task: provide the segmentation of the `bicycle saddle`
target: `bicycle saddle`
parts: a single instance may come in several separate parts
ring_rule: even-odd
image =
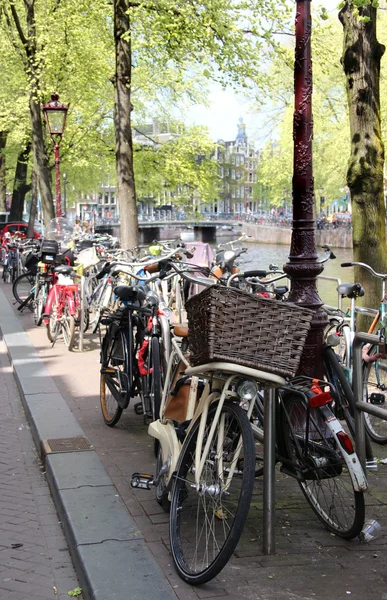
[[[130,286],[122,285],[118,285],[114,290],[115,295],[122,300],[128,300],[132,302],[138,301],[142,305],[145,299],[146,295],[143,289],[139,286],[134,285]]]
[[[74,271],[73,267],[65,265],[61,265],[54,268],[54,272],[58,274],[66,275],[70,275],[74,273]]]
[[[351,284],[353,283],[343,283],[338,286],[337,289],[338,292],[342,297],[355,298],[364,296],[365,291],[361,284],[357,283]]]

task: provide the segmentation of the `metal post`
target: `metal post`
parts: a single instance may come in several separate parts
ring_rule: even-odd
[[[67,178],[67,174],[65,173],[63,173],[64,194],[63,197],[63,216],[66,217],[67,209],[67,199],[66,190]]]
[[[80,314],[79,337],[79,351],[82,352],[83,350],[83,342],[84,326],[85,304],[85,278],[82,274],[80,282]]]
[[[292,188],[293,188],[293,218],[291,248],[288,262],[283,269],[291,280],[291,290],[288,301],[316,310],[305,346],[301,362],[301,373],[314,377],[323,378],[323,361],[322,352],[324,327],[328,324],[327,314],[321,309],[323,303],[319,297],[316,283],[317,277],[323,270],[323,265],[317,262],[315,235],[314,204],[314,184],[312,164],[312,145],[313,133],[312,100],[311,19],[311,0],[296,0],[296,41],[294,70],[295,92],[295,105],[293,123],[294,151]]]
[[[268,555],[275,553],[275,389],[271,388],[264,391],[264,412],[265,416],[264,423],[264,462],[263,483],[264,487],[263,492],[263,552]]]
[[[61,197],[61,193],[60,170],[60,165],[59,144],[55,143],[54,148],[55,167],[56,177],[56,216],[57,218],[62,216]]]

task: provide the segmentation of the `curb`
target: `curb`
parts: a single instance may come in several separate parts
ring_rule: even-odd
[[[90,445],[88,450],[77,451],[60,451],[47,454],[45,458],[46,477],[70,551],[85,600],[104,600],[111,598],[137,600],[148,600],[151,588],[153,599],[176,600],[176,596],[155,560],[99,458]],[[55,384],[4,294],[0,289],[0,328],[38,452],[42,457],[47,446],[68,442],[71,448],[72,440],[86,439],[84,433]]]

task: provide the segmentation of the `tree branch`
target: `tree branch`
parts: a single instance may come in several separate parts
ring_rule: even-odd
[[[26,49],[27,51],[28,45],[28,41],[21,26],[21,24],[15,6],[13,2],[10,2],[10,7],[13,19],[21,41],[23,45]]]

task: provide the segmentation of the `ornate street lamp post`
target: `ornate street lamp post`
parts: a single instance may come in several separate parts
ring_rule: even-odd
[[[60,166],[60,157],[59,152],[60,144],[66,123],[66,118],[69,105],[65,105],[59,102],[59,98],[58,94],[54,93],[51,96],[51,100],[46,104],[42,104],[42,108],[50,135],[50,137],[54,144],[54,153],[56,177],[56,217],[62,216],[61,197]]]
[[[323,271],[323,265],[317,262],[315,235],[314,204],[314,183],[312,167],[312,143],[313,131],[312,108],[312,72],[311,49],[311,0],[297,0],[296,13],[296,41],[294,74],[295,80],[295,106],[293,126],[294,148],[293,181],[293,228],[289,260],[284,269],[292,281],[289,301],[308,308],[314,309],[315,313],[301,362],[302,373],[310,376],[323,378],[322,348],[324,327],[327,323],[326,313],[321,310],[323,303],[318,296],[316,280],[318,275]]]
[[[63,186],[64,190],[63,197],[63,216],[66,217],[67,209],[67,197],[66,190],[67,178],[67,174],[65,173],[63,173]]]

